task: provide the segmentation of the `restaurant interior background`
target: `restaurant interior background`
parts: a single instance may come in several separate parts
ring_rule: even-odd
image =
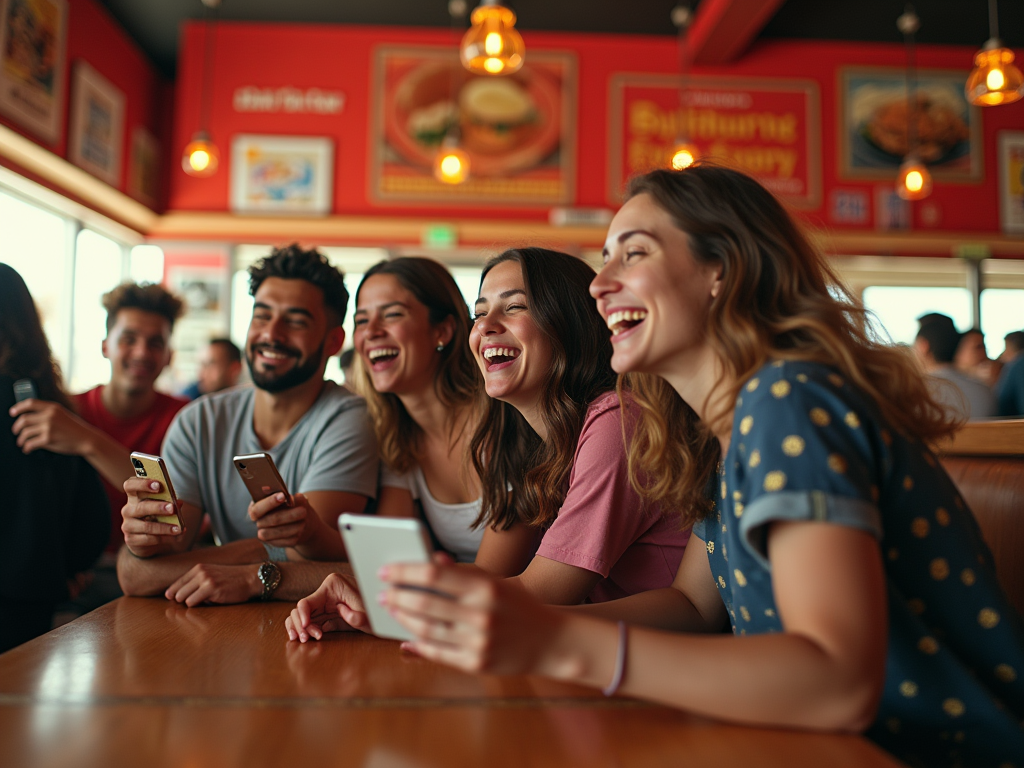
[[[905,4],[882,0],[698,0],[684,35],[672,23],[673,0],[512,2],[526,46],[524,69],[506,78],[471,78],[458,63],[458,44],[469,20],[450,16],[447,0],[376,0],[372,3],[327,3],[320,0],[225,0],[212,12],[197,0],[0,0],[0,258],[22,273],[39,305],[51,343],[74,392],[108,379],[99,351],[105,328],[99,296],[123,279],[161,281],[187,298],[188,313],[175,330],[176,357],[160,384],[171,392],[192,381],[205,340],[226,333],[241,343],[251,308],[244,269],[274,244],[296,240],[316,246],[344,269],[352,290],[367,266],[393,255],[428,255],[449,265],[468,299],[474,298],[481,263],[507,245],[543,243],[598,263],[607,223],[629,175],[664,161],[681,135],[705,154],[749,170],[797,212],[895,342],[911,342],[921,313],[944,310],[965,331],[979,314],[991,357],[1000,354],[1003,334],[1024,326],[1024,102],[989,108],[969,107],[962,91],[975,54],[990,34],[986,0],[923,0],[915,5],[922,24],[913,50],[917,99],[928,116],[917,137],[930,162],[935,187],[927,198],[909,203],[893,191],[905,139],[907,48],[895,23]],[[470,178],[457,186],[437,181],[430,166],[444,137],[456,137],[470,157]],[[202,130],[220,150],[217,172],[205,177],[186,175],[181,164],[185,147]],[[1024,3],[1003,1],[998,7],[1001,38],[1024,60]]]

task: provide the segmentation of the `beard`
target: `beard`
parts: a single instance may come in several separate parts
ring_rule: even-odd
[[[294,367],[283,373],[271,371],[258,372],[254,366],[254,359],[257,345],[251,346],[247,351],[246,360],[253,384],[258,388],[271,393],[279,393],[303,384],[312,378],[319,370],[323,360],[325,342],[323,341],[316,351],[303,362],[300,354],[296,349],[276,345],[260,344],[258,348],[266,348],[298,358],[300,362]]]

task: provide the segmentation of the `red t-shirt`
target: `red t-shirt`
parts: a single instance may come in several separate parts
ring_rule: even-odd
[[[85,392],[74,396],[73,401],[79,416],[91,425],[111,436],[131,451],[138,451],[155,455],[159,454],[165,433],[177,412],[189,401],[158,393],[152,407],[146,412],[130,419],[121,419],[111,414],[102,402],[103,384]],[[107,551],[116,552],[124,542],[121,526],[122,520],[121,510],[127,500],[122,487],[115,487],[104,479],[103,483],[110,503],[112,526]]]

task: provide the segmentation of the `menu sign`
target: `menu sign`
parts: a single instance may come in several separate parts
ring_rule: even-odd
[[[730,78],[690,77],[682,90],[679,76],[631,74],[619,74],[612,77],[609,110],[610,129],[609,202],[620,203],[624,184],[630,177],[669,164],[673,146],[683,137],[698,149],[700,157],[747,172],[794,207],[813,208],[821,205],[820,110],[817,84],[812,81],[738,77]]]

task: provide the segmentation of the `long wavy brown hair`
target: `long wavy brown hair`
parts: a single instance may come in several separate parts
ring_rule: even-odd
[[[680,509],[688,522],[706,516],[712,506],[705,493],[721,451],[710,426],[720,431],[718,420],[731,420],[732,408],[743,384],[770,359],[821,363],[835,368],[875,403],[882,417],[905,436],[930,443],[950,434],[959,426],[930,395],[927,385],[909,350],[895,347],[879,336],[862,304],[843,287],[840,280],[782,205],[759,183],[740,172],[704,163],[680,171],[656,170],[631,181],[627,198],[645,194],[672,217],[676,226],[688,236],[691,254],[700,263],[722,265],[721,291],[711,303],[705,329],[706,339],[722,365],[722,380],[730,383],[724,412],[711,414],[705,424],[665,381],[652,375],[631,373],[620,377],[619,387],[628,387],[641,411],[628,452],[631,483],[644,498]]]
[[[15,379],[29,378],[33,381],[40,399],[56,402],[70,410],[75,410],[63,389],[60,368],[53,356],[34,302],[26,285],[19,273],[7,264],[0,263],[0,305],[3,309],[0,313],[0,373]]]
[[[529,314],[552,345],[552,360],[547,387],[542,396],[541,410],[547,430],[547,442],[543,441],[516,408],[493,398],[471,442],[471,459],[483,486],[481,514],[477,521],[503,531],[516,523],[545,528],[555,519],[568,489],[568,477],[588,406],[596,397],[615,388],[615,375],[610,365],[612,351],[609,331],[588,291],[595,272],[585,262],[567,254],[540,248],[509,249],[485,264],[480,283],[496,264],[514,260],[521,266]]]
[[[457,439],[456,431],[463,423],[460,419],[470,407],[469,417],[482,410],[485,398],[482,377],[470,351],[468,341],[471,324],[469,310],[453,277],[443,265],[430,259],[419,257],[404,257],[377,263],[365,273],[356,292],[356,304],[365,281],[376,275],[391,275],[427,309],[430,325],[436,325],[452,317],[454,328],[452,339],[438,355],[439,361],[434,380],[434,390],[440,401],[449,408],[449,441]],[[423,432],[407,411],[397,395],[377,392],[365,367],[357,355],[355,371],[359,379],[358,392],[366,398],[370,415],[376,431],[381,459],[396,472],[407,472],[417,463]]]

